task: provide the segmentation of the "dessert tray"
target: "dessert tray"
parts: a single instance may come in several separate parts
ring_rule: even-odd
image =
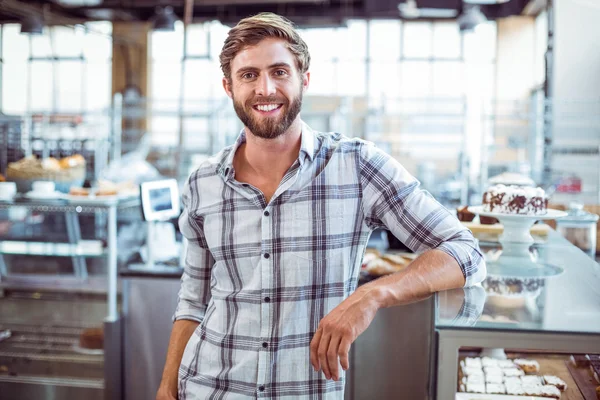
[[[535,222],[539,220],[549,220],[558,219],[567,216],[566,212],[552,209],[548,209],[546,214],[540,215],[532,215],[510,214],[490,212],[484,211],[483,206],[472,206],[467,209],[472,213],[498,219],[504,227],[504,232],[499,238],[500,243],[522,243],[533,244],[534,240],[530,233],[530,229]]]

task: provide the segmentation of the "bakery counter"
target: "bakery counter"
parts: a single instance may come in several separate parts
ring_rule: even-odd
[[[453,399],[460,386],[457,382],[460,370],[459,357],[466,351],[487,353],[501,358],[510,352],[543,353],[563,354],[568,358],[570,354],[587,354],[600,352],[600,265],[553,230],[549,231],[546,242],[532,246],[527,254],[520,251],[514,252],[510,248],[502,249],[499,244],[482,243],[481,247],[488,260],[488,276],[481,286],[473,291],[458,290],[442,292],[436,295],[435,325],[438,357],[437,368],[437,400]],[[459,313],[469,317],[455,318],[457,308]],[[559,363],[564,368],[564,360]]]

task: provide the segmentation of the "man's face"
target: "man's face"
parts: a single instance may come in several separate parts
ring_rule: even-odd
[[[265,39],[255,46],[248,47],[239,52],[231,62],[231,80],[230,84],[224,77],[223,83],[225,90],[232,99],[236,113],[245,126],[256,136],[267,139],[273,139],[286,132],[291,125],[296,119],[301,109],[303,92],[308,87],[309,73],[302,74],[298,72],[293,54],[288,50],[284,41],[279,39]]]

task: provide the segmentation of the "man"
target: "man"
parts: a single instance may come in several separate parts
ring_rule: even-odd
[[[170,343],[158,399],[238,399],[247,398],[342,399],[350,345],[370,324],[379,308],[410,303],[441,290],[476,284],[485,278],[485,263],[471,234],[450,213],[419,187],[417,182],[400,164],[368,142],[335,134],[313,132],[299,117],[303,95],[310,83],[308,48],[288,20],[266,12],[243,20],[229,32],[220,57],[224,89],[233,101],[235,111],[245,126],[236,143],[203,164],[190,177],[184,193],[184,209],[179,224],[189,243]],[[413,250],[423,253],[404,270],[356,288],[361,262],[371,231],[384,226]]]

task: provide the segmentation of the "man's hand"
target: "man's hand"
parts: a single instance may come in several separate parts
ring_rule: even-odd
[[[365,331],[374,318],[379,306],[372,293],[368,288],[363,287],[357,290],[322,319],[310,345],[310,357],[313,368],[317,371],[322,370],[327,378],[337,381],[340,375],[338,369],[338,360],[344,370],[349,368],[348,354],[351,345],[361,333]]]

